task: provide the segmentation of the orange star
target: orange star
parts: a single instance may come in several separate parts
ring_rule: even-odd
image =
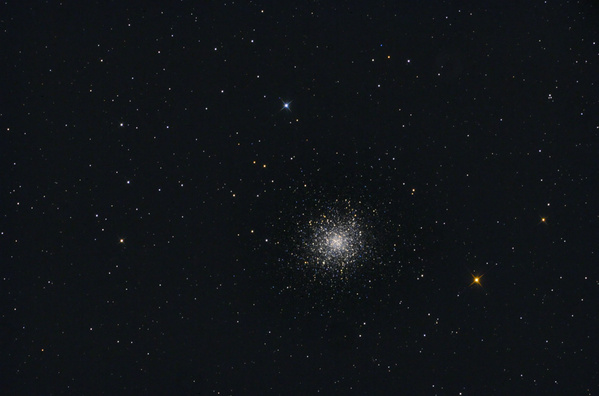
[[[479,275],[471,275],[472,277],[472,281],[470,285],[469,286],[477,285],[482,286],[480,281],[483,275],[477,276]]]

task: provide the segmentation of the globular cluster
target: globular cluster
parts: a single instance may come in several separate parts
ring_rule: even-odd
[[[369,259],[374,259],[374,241],[370,223],[361,218],[359,212],[351,207],[350,202],[346,202],[339,208],[328,208],[314,218],[305,219],[298,228],[295,240],[296,248],[292,254],[300,266],[304,266],[309,271],[321,273],[325,272],[329,275],[342,278],[350,275],[364,265],[376,265]]]
[[[384,205],[377,206],[377,202],[368,203],[355,194],[350,198],[324,198],[319,193],[308,193],[300,198],[294,200],[293,206],[285,205],[280,209],[277,217],[269,227],[269,244],[274,248],[275,256],[269,259],[292,285],[294,289],[304,289],[310,284],[321,287],[333,286],[336,291],[346,287],[352,289],[363,287],[376,278],[393,276],[400,273],[405,263],[398,253],[407,250],[407,246],[414,243],[414,238],[402,236],[401,224],[385,214],[386,209]],[[280,282],[284,286],[289,282]]]

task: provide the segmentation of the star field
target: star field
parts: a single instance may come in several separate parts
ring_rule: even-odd
[[[598,72],[599,15],[595,3],[563,1],[455,4],[448,1],[379,3],[312,2],[181,2],[5,2],[0,5],[0,33],[3,38],[0,118],[2,135],[0,310],[0,393],[10,395],[88,394],[313,395],[591,395],[599,391],[597,348],[599,273],[597,268],[599,115]]]

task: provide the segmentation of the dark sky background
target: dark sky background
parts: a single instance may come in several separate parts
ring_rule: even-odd
[[[84,1],[7,1],[0,5],[2,169],[0,393],[15,395],[103,394],[226,395],[369,395],[596,394],[599,390],[598,321],[599,45],[599,11],[591,1],[469,2],[330,2]],[[342,230],[339,246],[325,242]]]

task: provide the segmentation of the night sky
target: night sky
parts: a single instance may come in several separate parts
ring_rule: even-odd
[[[597,238],[599,234],[599,9],[590,1],[471,2],[378,2],[38,1],[10,1],[0,4],[1,55],[1,248],[0,394],[15,395],[213,395],[465,395],[596,394],[599,389],[599,279]]]

